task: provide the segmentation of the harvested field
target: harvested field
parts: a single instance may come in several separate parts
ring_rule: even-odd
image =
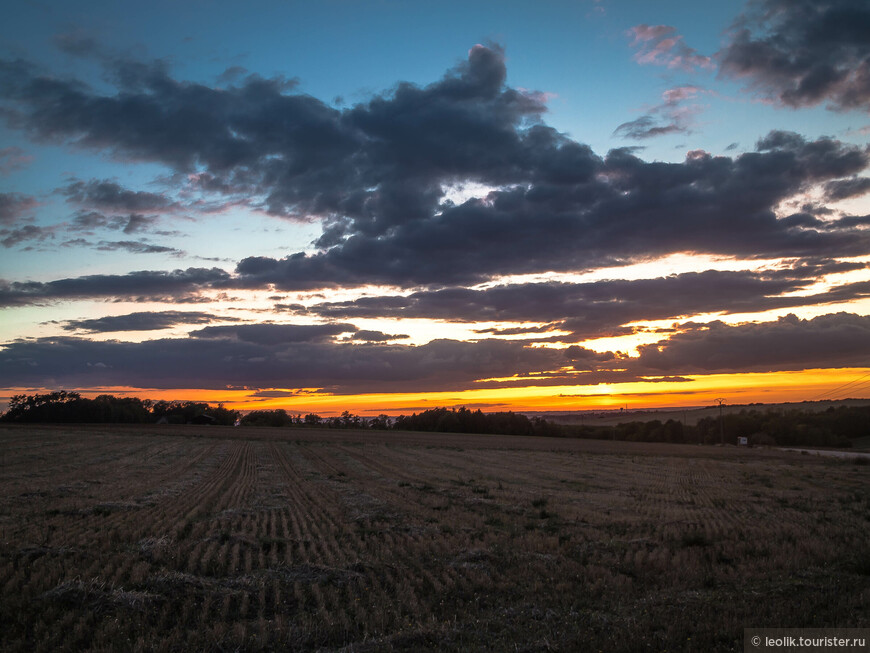
[[[0,649],[7,651],[104,650],[299,650],[350,651],[742,650],[743,627],[869,627],[870,623],[870,466],[788,452],[709,447],[489,436],[203,427],[99,427],[0,428]]]

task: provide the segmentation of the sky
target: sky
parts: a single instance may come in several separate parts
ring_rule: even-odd
[[[281,408],[297,413],[405,414],[439,406],[525,411],[688,406],[870,397],[870,6],[863,0],[770,0],[710,3],[597,0],[414,2],[392,0],[120,2],[42,0],[7,6],[0,34],[0,406],[12,395],[52,390],[208,401],[243,410]]]

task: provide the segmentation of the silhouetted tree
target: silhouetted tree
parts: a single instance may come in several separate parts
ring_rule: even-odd
[[[291,426],[293,422],[291,418],[284,409],[277,409],[273,410],[258,410],[252,411],[242,417],[239,424],[246,426],[259,426],[282,427]]]

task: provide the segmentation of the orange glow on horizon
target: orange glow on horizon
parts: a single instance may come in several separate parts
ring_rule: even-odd
[[[843,369],[818,369],[793,372],[722,374],[688,376],[692,381],[631,382],[582,386],[529,386],[504,388],[485,388],[439,392],[371,393],[347,395],[320,393],[313,390],[286,390],[289,396],[255,397],[256,390],[242,389],[213,390],[205,389],[157,389],[120,387],[78,390],[83,396],[92,397],[102,394],[139,397],[155,400],[185,400],[219,404],[241,411],[283,409],[293,414],[315,413],[325,417],[340,414],[344,411],[366,416],[381,414],[407,414],[437,407],[459,407],[480,408],[485,411],[561,411],[614,409],[627,405],[632,409],[704,406],[715,404],[715,398],[725,398],[728,404],[801,402],[814,399],[853,398],[870,397],[870,378],[844,388],[844,394],[833,391],[870,373],[870,368],[847,368]],[[31,394],[50,391],[46,389],[8,389],[1,401],[14,394]],[[280,389],[262,391],[266,395],[284,393]]]

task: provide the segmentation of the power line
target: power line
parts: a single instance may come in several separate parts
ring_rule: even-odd
[[[827,399],[831,400],[842,399],[847,399],[851,397],[855,397],[856,390],[860,393],[863,388],[870,388],[870,380],[859,383],[860,384],[848,388],[848,391],[844,391],[839,394],[843,395],[839,397],[834,396]]]
[[[853,380],[822,393],[809,400],[811,401],[815,401],[823,398],[829,395],[833,395],[860,382],[865,378],[870,377],[870,373],[866,373]]]
[[[857,383],[866,378],[870,377],[870,373],[866,373],[861,376],[853,380],[818,395],[810,399],[809,401],[816,401],[833,394]],[[856,388],[851,388],[850,392],[854,390]],[[865,385],[864,383],[859,385]]]

